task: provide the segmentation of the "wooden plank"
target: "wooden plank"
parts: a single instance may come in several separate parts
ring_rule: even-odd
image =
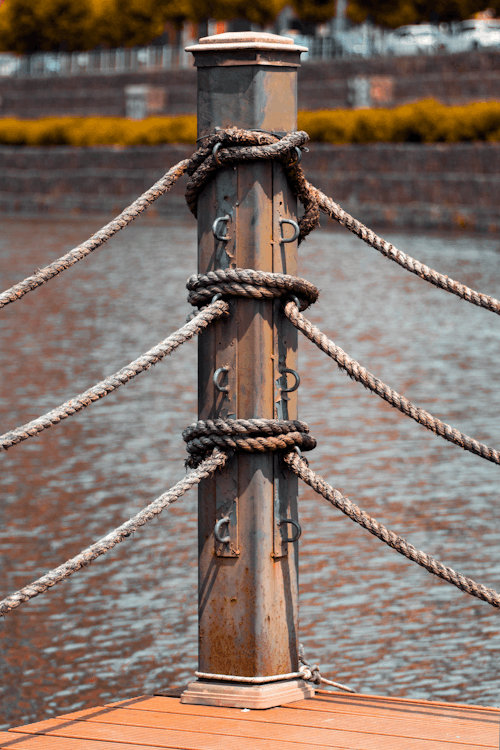
[[[469,750],[489,747],[481,741],[475,744],[464,744],[460,739],[451,737],[445,741],[420,739],[366,732],[358,726],[350,730],[298,728],[294,731],[284,725],[277,726],[267,723],[224,720],[199,717],[193,727],[193,717],[176,717],[188,720],[184,726],[178,724],[174,727],[166,726],[175,715],[160,714],[163,727],[128,724],[106,724],[101,720],[104,715],[100,708],[100,716],[96,716],[97,721],[53,719],[22,728],[18,731],[36,734],[42,732],[46,735],[110,741],[127,741],[132,744],[148,743],[155,747],[168,748],[181,747],[186,750],[219,750],[222,740],[234,750],[274,750],[278,747],[291,750],[325,750],[329,748],[348,748],[355,750],[401,750],[402,740],[405,750],[457,750]],[[126,709],[118,710],[121,714],[116,719],[121,720],[123,714],[130,713]],[[137,712],[147,717],[151,712]]]
[[[495,727],[483,726],[476,722],[471,726],[454,722],[438,722],[433,719],[416,730],[415,722],[403,716],[390,720],[375,717],[360,717],[355,724],[352,716],[332,713],[310,716],[311,712],[290,710],[285,708],[273,709],[274,721],[266,720],[267,711],[254,711],[229,717],[217,709],[209,713],[202,710],[193,711],[185,715],[175,712],[175,703],[168,713],[131,709],[110,708],[103,714],[103,709],[75,712],[66,718],[117,724],[189,730],[193,723],[193,716],[198,716],[197,728],[203,732],[227,735],[274,739],[286,738],[287,742],[310,742],[328,744],[332,741],[332,731],[360,732],[411,739],[457,742],[467,745],[493,746],[498,736],[498,723]],[[177,706],[184,705],[177,701]]]
[[[124,726],[86,721],[65,721],[63,717],[57,720],[53,719],[24,727],[16,728],[18,732],[33,734],[42,733],[51,737],[64,737],[93,740],[104,740],[112,742],[128,742],[132,745],[149,745],[156,748],[191,750],[221,750],[221,736],[229,736],[218,734],[208,734],[200,730],[200,722],[196,722],[196,729],[183,731],[168,729],[147,728],[134,726]],[[280,748],[296,750],[297,744],[280,738],[279,745],[274,740],[240,737],[229,735],[231,750],[276,750]],[[317,745],[306,742],[300,742],[300,750],[328,750],[332,748],[344,748],[346,744]],[[449,750],[470,750],[470,746],[461,745]]]
[[[275,713],[286,710],[303,711],[314,711],[377,716],[384,712],[389,715],[406,715],[412,719],[428,722],[432,714],[424,705],[421,715],[415,712],[417,707],[407,706],[404,699],[398,699],[398,705],[385,706],[382,702],[375,704],[366,703],[352,704],[347,697],[345,701],[333,700],[328,709],[324,708],[324,703],[316,704],[313,699],[286,704],[281,707],[258,712],[252,711],[251,716],[274,717]],[[201,710],[223,712],[218,714],[233,718],[241,714],[249,718],[248,713],[236,708],[224,708],[183,704],[174,698],[151,696],[142,696],[137,698],[106,704],[105,708],[135,708],[133,709],[185,713],[197,713]],[[485,723],[500,723],[500,709],[484,709],[486,713],[482,713],[473,707],[467,707],[467,713],[454,714],[454,704],[433,704],[436,708],[435,715],[439,718],[449,719],[455,721],[464,722],[468,725],[475,721],[479,726]],[[275,721],[272,718],[262,720]],[[215,715],[210,712],[205,715]]]
[[[212,717],[232,720],[237,719],[249,722],[262,722],[288,726],[325,727],[325,723],[329,723],[330,728],[361,731],[405,737],[440,740],[444,741],[449,735],[453,740],[460,732],[460,742],[467,744],[483,744],[487,747],[498,747],[498,738],[500,727],[500,711],[493,710],[485,715],[480,712],[475,715],[473,709],[468,712],[473,718],[469,720],[451,717],[443,710],[436,716],[426,714],[421,717],[409,716],[404,710],[404,702],[398,701],[403,711],[382,714],[374,709],[366,713],[359,714],[348,711],[337,711],[335,706],[328,711],[312,711],[302,710],[295,704],[263,711],[243,712],[239,709],[189,705],[172,698],[145,697],[113,704],[115,708],[149,711],[153,713],[162,713]],[[69,715],[74,718],[84,711]]]
[[[56,738],[52,736],[29,735],[12,730],[7,732],[0,732],[0,750],[152,750],[151,744],[145,745],[140,745],[123,742],[94,741],[87,739],[77,739],[60,737]],[[182,750],[182,748],[176,748],[176,750]]]
[[[262,711],[181,704],[179,698],[142,696],[102,707],[74,712],[61,717],[0,733],[0,748],[17,748],[29,750],[150,750],[163,748],[171,750],[218,750],[226,746],[236,750],[406,750],[498,750],[500,713],[498,709],[359,695],[348,696],[321,691],[315,698]]]

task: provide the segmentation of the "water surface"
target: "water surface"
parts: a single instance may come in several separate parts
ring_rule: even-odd
[[[0,624],[2,706],[0,724],[5,728],[108,701],[122,699],[185,683],[195,670],[197,646],[196,491],[191,491],[167,512],[86,569],[9,614]],[[320,663],[323,674],[367,693],[498,706],[499,611],[436,579],[371,536],[303,485],[301,491],[301,638],[309,658]],[[1,595],[13,592],[75,554],[147,504],[184,475],[182,429],[196,418],[196,343],[191,341],[162,363],[79,414],[1,455],[0,549]],[[189,313],[184,280],[196,269],[196,222],[162,221],[143,217],[85,260],[0,313],[0,421],[2,433],[40,415],[122,367],[179,327]],[[489,587],[500,589],[500,510],[497,466],[439,439],[352,381],[306,339],[300,338],[300,413],[319,442],[310,465],[369,513],[438,559]],[[319,286],[322,297],[307,315],[361,364],[418,405],[493,448],[500,444],[499,318],[421,281],[331,223],[310,237],[300,250],[300,274]],[[84,240],[99,227],[94,218],[57,219],[3,219],[0,240],[0,287],[4,289]],[[386,238],[427,264],[484,292],[500,297],[500,242],[489,237],[391,232]]]

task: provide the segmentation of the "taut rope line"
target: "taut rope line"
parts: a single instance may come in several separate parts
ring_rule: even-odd
[[[20,590],[0,601],[0,615],[4,615],[24,602],[44,592],[61,581],[65,579],[114,547],[160,513],[193,486],[225,465],[227,458],[226,454],[215,449],[211,456],[205,459],[196,469],[192,471],[175,485],[126,522],[84,550],[76,556]]]
[[[429,555],[417,549],[403,538],[389,530],[328,484],[324,479],[309,468],[306,462],[294,453],[288,453],[284,458],[285,464],[316,492],[324,497],[347,516],[405,557],[423,567],[434,575],[455,586],[462,591],[482,600],[500,609],[500,594],[482,585],[444,565]]]
[[[390,243],[378,236],[370,229],[354,218],[330,198],[307,182],[308,187],[316,197],[320,209],[337,222],[348,229],[371,247],[377,250],[387,258],[394,261],[411,273],[415,274],[424,280],[477,306],[482,307],[500,315],[500,301],[488,295],[476,291],[438,272],[399,250]]]
[[[180,496],[189,488],[225,465],[228,450],[261,451],[281,450],[286,452],[285,464],[314,489],[352,519],[400,553],[461,590],[500,608],[500,595],[441,564],[374,520],[308,468],[307,462],[290,452],[291,447],[309,450],[316,445],[305,424],[297,421],[253,419],[249,420],[216,420],[197,423],[188,427],[183,436],[188,444],[189,462],[199,467],[140,513],[68,562],[0,602],[0,615],[45,591],[117,544]],[[191,210],[196,213],[197,194],[222,164],[255,159],[280,159],[292,188],[307,210],[300,221],[299,242],[318,224],[320,209],[345,226],[370,245],[418,276],[478,306],[500,313],[500,302],[443,276],[399,251],[345,212],[329,198],[308,183],[299,164],[300,148],[308,139],[306,132],[291,133],[280,139],[274,135],[230,128],[208,136],[193,157],[176,165],[164,177],[112,222],[82,245],[14,287],[0,295],[0,307],[17,299],[80,260],[139,215],[150,203],[166,191],[187,171],[190,176],[186,197]],[[306,280],[247,269],[219,269],[204,275],[193,275],[188,282],[191,304],[205,308],[174,334],[130,365],[52,412],[0,438],[0,450],[20,442],[82,409],[147,369],[229,310],[227,302],[217,301],[207,304],[214,294],[243,296],[257,298],[293,298],[283,307],[289,320],[352,377],[405,414],[435,433],[467,450],[500,465],[500,453],[477,442],[417,407],[365,370],[302,316],[301,311],[317,300],[318,290]],[[230,146],[212,151],[217,144]],[[314,666],[309,671],[314,676]]]
[[[374,376],[347,354],[301,314],[294,301],[288,301],[285,306],[285,313],[294,326],[299,330],[321,350],[337,362],[340,369],[345,371],[352,378],[383,399],[401,412],[437,435],[458,446],[493,463],[500,464],[500,452],[493,449],[477,441],[438,419],[421,408],[415,405]]]
[[[168,191],[186,171],[190,160],[183,160],[169,170],[165,175],[114,219],[94,234],[85,242],[12,287],[0,294],[0,308],[15,301],[77,263],[107,241],[120,230],[129,224],[156,200]]]
[[[94,402],[102,398],[141,373],[145,371],[171,353],[181,345],[201,332],[212,322],[228,312],[229,306],[225,301],[217,300],[200,311],[187,323],[160,343],[119,371],[101,381],[83,393],[73,398],[42,416],[28,423],[0,436],[0,451],[6,450],[16,444],[36,435],[72,415],[82,410]]]

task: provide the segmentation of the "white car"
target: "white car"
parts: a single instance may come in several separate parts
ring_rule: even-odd
[[[19,60],[18,56],[12,53],[0,53],[0,77],[9,76],[14,75],[19,68]]]
[[[464,21],[453,27],[451,36],[448,38],[447,47],[449,52],[459,52],[477,49],[484,49],[495,48],[500,49],[500,19],[474,19]]]
[[[386,44],[386,50],[388,55],[402,55],[433,54],[446,48],[446,40],[444,36],[437,26],[429,24],[401,26],[388,36]]]

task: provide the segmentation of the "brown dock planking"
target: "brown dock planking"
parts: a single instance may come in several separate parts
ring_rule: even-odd
[[[334,748],[352,750],[470,750],[482,748],[499,748],[500,709],[363,695],[345,695],[318,690],[315,698],[264,710],[247,710],[183,704],[172,690],[169,696],[144,696],[77,712],[0,733],[0,748],[17,750],[149,750],[156,748],[168,748],[174,750],[219,750],[225,746],[235,750],[323,750]]]

